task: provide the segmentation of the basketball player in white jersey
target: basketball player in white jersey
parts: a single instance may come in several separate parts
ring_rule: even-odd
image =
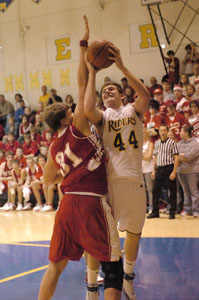
[[[141,81],[136,78],[124,65],[121,58],[119,49],[114,46],[114,50],[109,50],[113,57],[110,57],[119,69],[128,80],[130,86],[134,89],[138,96],[138,98],[134,104],[128,104],[124,107],[122,104],[121,89],[119,85],[112,82],[106,82],[102,88],[102,99],[106,108],[104,112],[96,109],[96,75],[97,71],[87,62],[89,73],[89,79],[85,96],[84,109],[87,117],[96,127],[103,140],[108,161],[107,164],[107,172],[109,188],[109,195],[110,203],[113,209],[115,218],[120,231],[126,231],[126,236],[124,246],[124,273],[123,290],[125,299],[136,299],[133,287],[133,280],[135,276],[133,271],[137,256],[142,229],[144,224],[146,209],[146,201],[142,170],[142,146],[143,124],[143,115],[148,108],[150,96],[148,91]]]

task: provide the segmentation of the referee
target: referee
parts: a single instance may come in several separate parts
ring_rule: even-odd
[[[172,139],[167,137],[168,131],[168,127],[165,125],[160,125],[159,130],[160,139],[155,142],[154,147],[154,170],[152,173],[152,177],[155,178],[154,186],[153,191],[153,209],[152,213],[147,216],[148,219],[155,218],[159,218],[159,199],[161,195],[162,188],[163,186],[169,189],[170,193],[169,200],[170,207],[169,212],[169,219],[175,219],[176,203],[177,192],[176,181],[176,172],[178,161],[177,157],[178,155],[178,150],[176,142]]]

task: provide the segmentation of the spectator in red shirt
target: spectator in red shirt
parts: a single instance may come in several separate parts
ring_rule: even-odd
[[[162,123],[162,119],[159,113],[159,104],[156,100],[152,99],[149,103],[149,110],[150,114],[146,119],[145,123],[145,127],[146,127],[150,137],[150,141],[154,143],[159,137],[159,128]]]
[[[39,150],[37,144],[33,141],[31,141],[31,137],[30,134],[24,134],[24,144],[23,142],[22,147],[24,155],[24,156],[28,156],[31,155],[35,156],[37,155]]]
[[[178,84],[179,82],[180,65],[179,60],[175,55],[174,51],[170,50],[167,52],[167,56],[169,57],[165,57],[165,60],[168,64],[168,78],[170,82],[170,83],[174,84]]]
[[[163,97],[163,90],[161,89],[156,89],[154,92],[154,100],[158,101],[159,105],[159,113],[162,118],[163,122],[164,121],[167,111],[166,106],[166,102],[164,102]]]
[[[28,119],[26,115],[23,115],[22,117],[22,121],[19,128],[19,137],[18,139],[20,143],[23,143],[24,139],[24,134],[29,133],[30,131],[30,129],[33,125],[32,124],[28,122]]]
[[[154,91],[157,89],[161,89],[162,91],[162,85],[161,85],[157,83],[157,80],[154,76],[150,78],[151,87],[150,85],[149,90],[149,91],[152,98],[154,98]]]
[[[49,147],[52,142],[54,139],[54,138],[53,134],[51,130],[45,130],[43,134],[43,139],[42,146]]]
[[[36,129],[33,125],[30,130],[31,138],[31,140],[35,142],[37,144],[38,148],[40,147],[41,143],[43,140],[41,135],[37,132],[36,133]]]
[[[181,139],[180,134],[180,132],[183,126],[189,124],[184,116],[184,115],[176,111],[176,103],[172,100],[168,100],[166,104],[167,104],[167,110],[168,112],[165,119],[165,123],[175,136],[175,140],[179,141]]]
[[[187,99],[183,96],[183,90],[181,86],[179,85],[175,85],[173,90],[174,92],[175,99],[174,100],[176,104],[176,111],[184,115],[186,119],[188,119],[190,110],[189,103]]]
[[[4,128],[0,123],[0,139],[1,141],[4,135]]]
[[[197,98],[195,96],[196,89],[194,84],[189,84],[188,86],[187,84],[186,91],[186,98],[189,102],[189,103]]]
[[[26,166],[26,159],[23,154],[23,150],[21,148],[17,148],[16,150],[16,154],[14,158],[14,159],[19,161],[20,167],[21,168],[25,168]]]
[[[0,142],[0,150],[5,150],[5,144],[2,142]]]
[[[16,149],[21,147],[21,143],[20,145],[19,141],[15,140],[15,138],[12,132],[11,132],[7,135],[7,139],[8,141],[5,146],[5,151],[8,152],[6,151],[11,151],[15,154],[16,153]]]

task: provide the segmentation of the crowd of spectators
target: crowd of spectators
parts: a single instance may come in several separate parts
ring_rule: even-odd
[[[41,86],[42,94],[38,102],[36,110],[32,110],[20,94],[15,94],[15,105],[5,99],[4,95],[0,95],[0,206],[0,210],[6,211],[15,210],[30,210],[46,212],[54,210],[56,206],[53,201],[57,193],[57,198],[61,198],[61,191],[58,185],[45,186],[43,183],[43,172],[47,157],[47,153],[51,143],[56,138],[57,134],[48,127],[44,120],[45,107],[56,102],[63,102],[62,98],[58,96],[55,89],[51,89],[50,93],[47,92],[47,86]],[[71,95],[67,95],[64,101],[74,111],[76,106]]]
[[[169,212],[170,206],[168,199],[171,193],[170,188],[171,184],[162,184],[161,196],[157,195],[157,188],[154,183],[156,167],[154,163],[155,152],[158,156],[158,147],[165,141],[160,138],[160,127],[166,125],[167,139],[171,139],[177,144],[178,154],[175,150],[177,180],[174,178],[170,179],[168,171],[165,175],[171,180],[175,180],[176,188],[176,196],[172,196],[172,207],[175,207],[174,200],[176,204],[176,211],[183,216],[192,215],[199,218],[199,96],[199,56],[195,44],[190,44],[185,47],[186,54],[181,63],[172,50],[168,51],[165,61],[168,65],[168,74],[163,76],[159,83],[153,75],[150,79],[150,87],[148,87],[151,97],[148,110],[145,114],[143,122],[143,135],[144,139],[143,150],[143,170],[146,187],[148,203],[147,210],[152,217],[159,217],[157,197],[162,199],[159,208]],[[15,94],[15,105],[5,99],[4,95],[0,95],[0,201],[5,193],[7,201],[0,209],[5,210],[19,210],[50,211],[54,209],[53,202],[55,191],[61,196],[59,185],[45,186],[42,181],[43,172],[49,147],[57,135],[44,123],[44,113],[47,106],[53,103],[63,101],[55,89],[51,89],[49,94],[46,86],[41,86],[42,94],[38,102],[37,109],[33,111],[20,94]],[[121,81],[123,105],[132,104],[136,101],[137,96],[125,77]],[[74,113],[76,105],[71,95],[67,95],[64,100]],[[100,110],[105,110],[100,93],[96,92],[97,101],[96,105]],[[111,81],[110,77],[105,77],[103,81]],[[180,67],[184,67],[184,72],[180,74]],[[35,197],[33,202],[31,199],[31,195]],[[156,211],[154,212],[154,202]],[[160,163],[161,167],[165,166]]]

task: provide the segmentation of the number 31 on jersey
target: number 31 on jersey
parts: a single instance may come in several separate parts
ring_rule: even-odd
[[[124,142],[123,141],[121,133],[118,133],[115,138],[114,143],[115,148],[118,148],[119,151],[123,151],[126,150],[126,146]],[[133,145],[133,148],[136,149],[138,148],[138,142],[135,135],[135,131],[133,131],[135,130],[131,131],[129,136],[128,141],[130,145]]]

